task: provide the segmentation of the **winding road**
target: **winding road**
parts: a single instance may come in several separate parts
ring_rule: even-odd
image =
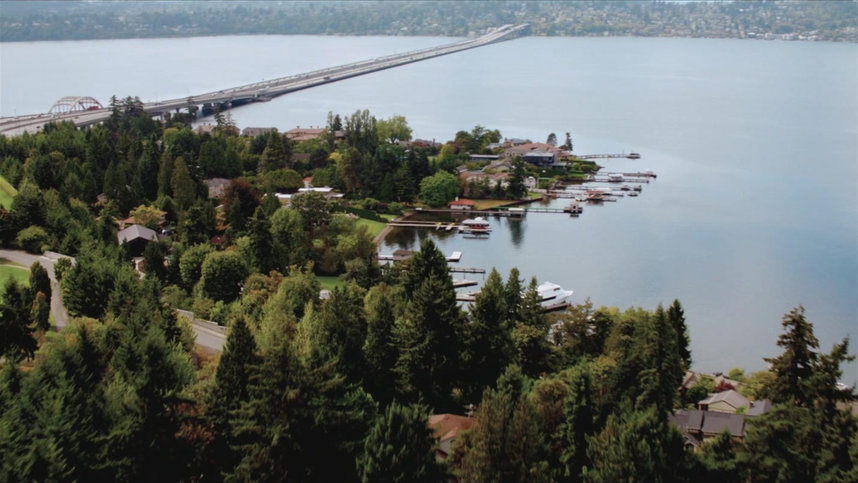
[[[36,255],[17,250],[0,249],[0,259],[5,259],[28,268],[37,260],[47,271],[51,281],[51,313],[54,318],[54,324],[58,331],[69,325],[69,316],[61,300],[61,291],[54,274],[54,264],[61,258],[74,258],[52,252],[47,252],[42,255]],[[179,315],[187,319],[195,333],[195,345],[214,351],[222,352],[225,338],[225,329],[213,323],[194,318],[188,311],[176,311]]]

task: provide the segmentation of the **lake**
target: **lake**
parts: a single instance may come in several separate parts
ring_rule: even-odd
[[[685,309],[696,369],[711,371],[742,367],[750,371],[764,368],[763,358],[781,353],[775,344],[783,314],[802,303],[824,351],[848,334],[855,345],[858,326],[858,77],[855,44],[639,38],[537,38],[529,37],[430,60],[307,90],[230,111],[238,126],[291,128],[323,125],[328,110],[345,115],[367,108],[377,117],[404,114],[417,137],[444,141],[479,124],[513,137],[544,141],[551,131],[561,140],[571,132],[576,153],[640,152],[640,160],[603,160],[608,171],[654,170],[659,179],[644,187],[641,197],[586,208],[578,219],[549,214],[530,214],[525,221],[494,220],[489,240],[470,240],[458,235],[437,239],[444,252],[463,251],[462,266],[498,268],[505,277],[511,267],[575,291],[578,302],[589,298],[597,305],[653,307],[680,299]],[[242,36],[197,38],[0,44],[0,115],[46,112],[54,101],[65,95],[91,95],[106,104],[112,94],[155,100],[185,96],[334,65],[451,42],[458,39],[419,37]],[[379,251],[414,246],[432,231],[393,233]],[[852,363],[843,378],[849,383],[858,380],[858,365]]]

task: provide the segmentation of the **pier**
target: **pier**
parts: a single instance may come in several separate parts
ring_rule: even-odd
[[[620,158],[633,159],[638,159],[641,157],[639,153],[632,152],[627,154],[624,153],[620,154],[592,154],[574,155],[575,158],[582,159],[616,159]]]

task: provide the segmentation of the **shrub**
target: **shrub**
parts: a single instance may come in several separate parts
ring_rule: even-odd
[[[30,253],[37,254],[41,254],[44,250],[49,238],[48,233],[42,228],[38,226],[31,226],[20,231],[16,237],[16,242],[18,246]]]

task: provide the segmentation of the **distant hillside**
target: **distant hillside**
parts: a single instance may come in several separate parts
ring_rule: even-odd
[[[805,40],[858,41],[858,5],[855,1],[689,2],[685,3],[576,1],[572,2],[379,2],[361,1],[259,2],[191,1],[173,2],[151,1],[105,1],[83,2],[46,1],[2,1],[0,5],[0,41],[13,41],[177,37],[248,34],[405,35],[464,36],[507,23],[531,23],[533,35],[560,36],[649,36]]]

